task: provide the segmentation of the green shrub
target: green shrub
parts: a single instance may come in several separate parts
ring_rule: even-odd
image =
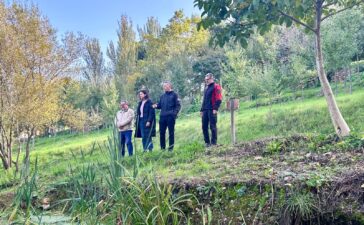
[[[296,191],[298,192],[293,192],[289,197],[286,203],[284,214],[290,218],[296,221],[296,223],[299,221],[310,220],[314,215],[314,214],[317,210],[316,203],[312,193],[310,192],[304,192]]]
[[[266,147],[265,152],[266,153],[271,155],[274,154],[281,153],[279,152],[283,151],[283,144],[282,142],[278,140],[274,140],[274,141],[269,142]]]

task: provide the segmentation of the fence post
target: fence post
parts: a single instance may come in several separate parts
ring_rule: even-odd
[[[234,98],[231,98],[230,100],[230,104],[231,120],[231,139],[233,146],[236,142],[236,135],[235,122],[234,105],[235,101],[234,103]]]

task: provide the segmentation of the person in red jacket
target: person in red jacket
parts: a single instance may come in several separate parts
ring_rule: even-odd
[[[207,73],[205,76],[205,82],[206,86],[205,87],[202,105],[200,112],[202,119],[202,129],[205,143],[206,147],[217,144],[217,113],[222,101],[222,90],[220,85],[214,82],[214,77],[212,73]],[[208,128],[210,127],[211,133],[211,140],[210,138]]]

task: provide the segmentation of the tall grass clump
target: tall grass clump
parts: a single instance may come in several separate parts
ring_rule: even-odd
[[[170,185],[160,183],[155,174],[147,171],[142,175],[139,174],[139,165],[140,163],[137,146],[134,146],[134,154],[131,159],[124,159],[118,154],[119,148],[119,139],[115,130],[112,135],[108,140],[106,148],[108,155],[108,166],[106,178],[107,187],[109,191],[109,198],[106,205],[112,209],[113,218],[116,218],[116,223],[127,224],[179,224],[186,218],[181,207],[184,203],[192,201],[193,196],[189,194],[181,195],[173,192],[174,188]],[[127,160],[131,160],[133,164],[132,167],[133,172],[129,172],[124,165]]]
[[[71,168],[71,175],[69,183],[69,190],[71,198],[67,200],[71,203],[71,207],[69,209],[74,219],[75,220],[84,222],[91,221],[95,222],[98,221],[98,217],[101,213],[99,211],[98,204],[105,198],[101,183],[99,179],[97,179],[96,165],[92,163],[81,166],[80,170],[75,170]]]
[[[304,192],[298,191],[294,191],[289,197],[286,202],[286,204],[284,212],[284,221],[287,222],[292,221],[291,225],[292,224],[300,224],[305,221],[308,221],[314,217],[315,213],[317,210],[315,198],[311,192],[303,191]]]
[[[37,189],[36,180],[38,173],[38,160],[36,157],[34,168],[34,170],[31,174],[30,168],[30,164],[24,162],[20,174],[20,182],[21,182],[16,190],[15,197],[13,201],[13,209],[8,221],[10,223],[14,221],[19,214],[25,218],[24,224],[30,224],[31,213],[33,210],[33,205],[32,205],[36,190]],[[24,212],[19,209],[24,209]],[[20,220],[22,219],[17,219]]]
[[[122,201],[116,203],[115,207],[114,207],[117,219],[122,224],[148,224],[155,225],[172,224],[178,225],[188,220],[184,212],[184,207],[193,203],[191,202],[197,199],[191,194],[183,194],[175,193],[172,185],[160,183],[155,175],[151,174],[144,176],[141,180],[125,177],[121,179],[124,187],[123,191],[123,197]]]
[[[191,194],[179,194],[174,186],[161,182],[153,172],[149,171],[145,171],[140,175],[139,168],[140,161],[137,153],[138,149],[134,146],[135,151],[133,156],[124,158],[119,154],[119,141],[117,131],[115,130],[104,145],[100,147],[107,159],[106,165],[106,169],[91,163],[82,166],[78,171],[71,169],[70,189],[73,196],[65,201],[71,202],[70,211],[74,221],[79,223],[108,224],[149,224],[153,225],[172,224],[178,224],[185,223],[187,219],[185,212],[187,205],[191,205],[197,199]],[[126,164],[132,164],[130,171],[126,168]]]

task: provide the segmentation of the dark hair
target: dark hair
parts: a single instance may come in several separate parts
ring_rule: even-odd
[[[144,99],[148,99],[149,98],[149,94],[147,90],[140,90],[138,93],[142,92],[145,96]]]

